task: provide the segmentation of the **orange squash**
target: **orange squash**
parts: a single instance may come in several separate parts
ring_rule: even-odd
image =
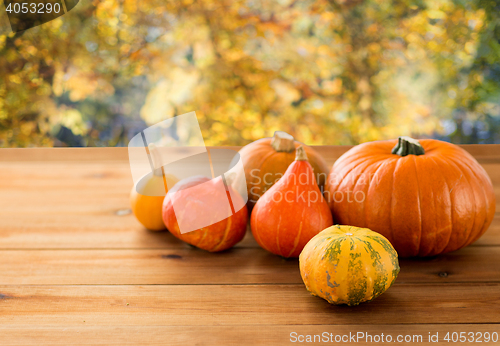
[[[244,168],[248,195],[248,205],[251,209],[260,197],[284,174],[290,164],[294,161],[295,155],[295,149],[301,144],[304,148],[307,156],[316,176],[316,180],[322,191],[328,174],[328,166],[321,156],[313,149],[297,141],[290,135],[281,131],[276,131],[272,138],[264,138],[251,143],[244,147],[239,151]]]
[[[230,248],[242,240],[245,234],[248,220],[248,212],[242,197],[229,186],[226,190],[221,191],[220,187],[223,179],[220,176],[213,179],[199,176],[181,180],[174,187],[171,192],[175,192],[174,198],[170,192],[164,199],[162,212],[163,220],[167,228],[174,236],[187,243],[202,249],[212,252],[219,252]],[[230,198],[233,206],[239,205],[243,205],[243,208],[226,218],[210,225],[186,233],[182,233],[175,213],[173,197],[176,203],[184,204],[186,208],[182,208],[184,213],[182,217],[186,218],[187,222],[196,220],[198,218],[209,219],[213,213],[222,212],[226,212],[221,210],[213,210],[214,200],[219,200],[223,198]]]
[[[130,194],[130,198],[131,210],[139,222],[145,227],[150,230],[157,231],[165,230],[165,226],[162,217],[162,206],[165,194],[158,196],[158,191],[163,191],[168,190],[166,186],[173,186],[178,180],[175,176],[168,174],[164,174],[161,168],[155,170],[141,178],[133,187]],[[154,159],[156,150],[155,145],[151,144],[148,148],[150,154],[153,160]]]
[[[130,195],[131,210],[139,222],[145,227],[150,230],[159,231],[166,229],[162,217],[162,207],[165,196],[154,196],[148,195],[147,191],[153,189],[157,186],[164,186],[164,181],[162,175],[150,174],[146,176],[132,188]],[[171,181],[172,186],[178,180],[172,176],[165,176],[166,179]]]
[[[257,202],[251,215],[251,230],[256,240],[261,247],[275,254],[285,257],[298,257],[303,248],[309,240],[321,231],[333,224],[332,216],[328,206],[316,182],[312,167],[307,160],[307,156],[303,147],[299,146],[296,151],[296,159],[288,168],[282,178],[269,189]]]
[[[335,219],[340,223],[367,228],[382,234],[391,242],[401,257],[420,256],[431,256],[457,250],[474,242],[487,230],[495,214],[495,197],[492,184],[486,172],[472,156],[460,147],[446,142],[428,139],[418,141],[407,137],[400,137],[399,140],[390,140],[365,143],[352,148],[336,161],[330,173],[325,194]]]
[[[304,248],[299,258],[299,265],[302,279],[307,289],[312,295],[321,297],[332,304],[346,304],[350,306],[354,306],[364,302],[370,301],[382,294],[394,283],[400,270],[397,253],[387,239],[381,235],[368,229],[347,226],[335,225],[324,230],[310,240]]]

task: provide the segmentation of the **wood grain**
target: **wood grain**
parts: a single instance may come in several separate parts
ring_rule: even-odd
[[[298,259],[283,259],[259,248],[238,248],[215,254],[186,246],[182,248],[167,250],[150,249],[76,250],[8,250],[0,251],[0,285],[17,285],[26,284],[49,285],[80,284],[84,285],[105,284],[119,285],[182,284],[302,284],[298,268]],[[466,282],[491,282],[500,283],[500,247],[488,247],[470,247],[451,253],[432,258],[416,259],[404,259],[400,261],[401,271],[396,284],[411,283],[416,284],[431,283],[440,284]]]
[[[258,248],[244,249],[232,249],[222,253],[214,254],[186,246],[185,248],[172,250],[157,250],[153,249],[139,250],[94,250],[0,251],[0,258],[5,258],[0,263],[0,284],[16,285],[21,284],[86,284],[133,284],[140,285],[163,284],[223,284],[274,283],[301,283],[297,260],[285,260]]]
[[[0,161],[13,162],[49,162],[53,161],[76,162],[97,162],[101,161],[108,162],[128,162],[128,147],[117,147],[113,148],[107,147],[99,147],[97,148],[0,148]],[[220,148],[238,150],[242,147],[236,146],[208,146],[214,149]]]
[[[259,248],[250,233],[234,249],[218,254],[211,254],[188,246],[166,232],[151,232],[144,229],[129,212],[129,194],[132,184],[126,148],[0,149],[0,345],[136,344],[203,345],[279,345],[290,342],[290,331],[301,334],[362,332],[401,334],[439,332],[441,344],[450,344],[442,340],[445,332],[500,332],[500,189],[500,146],[462,146],[477,158],[492,179],[497,199],[497,214],[488,232],[471,247],[433,258],[401,260],[401,273],[395,285],[375,301],[356,307],[334,306],[309,294],[301,282],[297,260],[284,260]],[[316,147],[331,166],[349,147]]]
[[[128,148],[124,147],[108,148],[100,148],[4,148],[0,148],[0,161],[14,162],[17,161],[78,161],[82,162],[111,161],[128,161]],[[500,155],[497,145],[482,145],[459,145],[481,162],[500,162]],[[331,164],[339,157],[354,146],[339,146],[324,145],[322,146],[311,146],[320,153],[325,160]],[[207,148],[221,148],[239,150],[241,146],[210,146]]]
[[[0,249],[14,249],[95,248],[163,248],[182,247],[182,243],[165,233],[156,233],[145,230],[129,212],[129,192],[133,185],[128,164],[123,162],[56,162],[0,162]],[[500,245],[500,163],[494,164],[489,163],[483,165],[493,181],[497,197],[497,213],[493,223],[487,232],[475,245]],[[250,238],[245,239],[238,247],[254,247],[258,245]]]
[[[386,341],[388,334],[395,341],[400,337],[406,337],[421,345],[449,345],[453,343],[443,340],[447,333],[457,333],[458,338],[461,332],[470,338],[470,332],[475,335],[495,332],[500,334],[500,326],[496,324],[446,324],[434,325],[430,324],[416,325],[294,325],[252,326],[247,325],[229,326],[171,326],[167,325],[145,326],[100,326],[90,325],[87,321],[78,326],[63,325],[55,327],[40,326],[36,327],[6,327],[0,326],[0,344],[5,346],[33,344],[64,345],[137,345],[141,344],[154,345],[165,345],[168,338],[168,345],[172,346],[201,345],[260,345],[267,346],[288,344],[293,340],[301,339],[311,335],[312,340],[321,340],[325,332],[328,336],[321,342],[311,342],[306,345],[325,345],[326,340],[335,340],[335,336],[345,340],[353,334],[361,333],[358,344],[364,345],[363,341],[370,340],[368,334],[372,339],[383,334]],[[429,334],[433,336],[437,334],[439,342],[429,343]]]
[[[81,286],[0,286],[0,292],[4,298],[0,300],[0,326],[53,326],[58,325],[81,326],[83,322],[92,325],[148,326],[163,325],[181,326],[196,325],[275,325],[292,324],[297,325],[328,324],[399,324],[488,323],[500,323],[500,284],[449,284],[445,286],[404,284],[393,286],[383,295],[371,302],[357,307],[335,306],[320,298],[311,296],[302,285],[181,285]]]

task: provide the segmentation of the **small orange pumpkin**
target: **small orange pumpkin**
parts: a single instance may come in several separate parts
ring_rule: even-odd
[[[348,151],[336,161],[330,173],[325,194],[335,219],[342,224],[347,224],[370,229],[384,235],[393,245],[401,257],[420,256],[431,256],[456,250],[473,243],[487,230],[495,214],[495,195],[491,181],[484,169],[471,155],[458,146],[442,141],[427,139],[418,141],[407,137],[400,137],[399,140],[378,141],[361,144]]]
[[[328,173],[328,166],[321,156],[313,149],[297,141],[290,135],[281,131],[276,131],[272,138],[263,138],[247,145],[239,151],[244,168],[248,195],[248,205],[251,209],[260,197],[279,179],[281,178],[291,163],[294,161],[296,148],[301,145],[303,146],[316,177],[316,180],[322,192]]]
[[[319,232],[333,224],[332,216],[327,203],[317,185],[313,170],[307,159],[304,148],[300,145],[296,151],[296,159],[288,168],[282,178],[269,189],[257,202],[251,215],[251,229],[254,236],[259,245],[272,253],[286,257],[298,257],[306,243]]]
[[[248,213],[247,208],[241,196],[229,186],[225,190],[221,191],[220,187],[222,178],[220,176],[216,178],[212,179],[200,176],[196,176],[179,181],[170,192],[175,192],[175,200],[186,206],[182,212],[187,213],[183,217],[195,219],[201,217],[206,219],[210,217],[214,201],[223,198],[230,198],[233,206],[239,205],[243,205],[243,208],[237,211],[230,216],[222,220],[205,227],[186,233],[182,233],[175,213],[172,196],[169,192],[165,198],[162,210],[163,220],[167,228],[174,236],[187,243],[202,249],[212,252],[219,252],[230,248],[242,240],[245,234],[248,220]]]
[[[159,168],[141,178],[134,186],[131,191],[130,196],[131,210],[139,222],[145,227],[150,230],[157,231],[165,230],[165,226],[162,217],[162,207],[165,194],[158,196],[158,192],[168,190],[167,186],[172,186],[179,180],[171,174],[164,174],[163,170]],[[157,154],[155,145],[150,143],[148,150],[153,161]]]
[[[145,227],[150,230],[159,231],[166,229],[162,217],[162,207],[165,196],[157,196],[147,193],[151,190],[158,191],[158,188],[164,188],[165,184],[163,177],[164,176],[153,173],[142,178],[132,189],[130,195],[131,210],[139,222]],[[166,175],[165,178],[169,183],[170,186],[174,185],[178,180],[172,175]]]

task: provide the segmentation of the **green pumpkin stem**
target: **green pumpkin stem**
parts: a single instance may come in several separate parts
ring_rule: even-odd
[[[271,141],[271,145],[275,151],[280,152],[293,152],[295,149],[295,144],[293,136],[285,132],[281,131],[276,131]]]
[[[403,157],[409,155],[425,155],[425,150],[421,145],[418,140],[406,136],[402,136],[398,138],[398,142],[392,150],[392,154],[396,154]]]

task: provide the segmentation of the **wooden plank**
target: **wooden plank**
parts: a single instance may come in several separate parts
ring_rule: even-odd
[[[500,162],[500,145],[496,144],[486,144],[488,145],[483,144],[477,145],[479,144],[474,144],[470,145],[459,145],[464,149],[470,153],[473,156],[481,163],[490,162]]]
[[[485,246],[471,246],[457,251],[429,258],[423,258],[401,259],[400,264],[401,270],[396,283],[443,283],[476,282],[500,282],[500,267],[495,259],[490,266],[488,258],[497,258],[500,262],[500,246],[495,246],[491,247]]]
[[[163,243],[159,238],[143,229],[131,214],[121,216],[120,211],[125,211],[130,207],[128,198],[132,183],[129,168],[122,163],[76,163],[54,162],[50,163],[20,162],[18,163],[0,163],[0,246],[4,248],[29,247],[35,248],[80,247],[119,247],[138,246],[150,247]]]
[[[128,166],[121,163],[74,163],[54,162],[50,163],[21,162],[17,163],[0,163],[0,248],[161,248],[184,247],[184,244],[166,232],[151,232],[142,227],[130,212],[129,195],[132,185],[132,180]],[[251,245],[255,248],[256,244],[250,236],[237,246]]]
[[[0,162],[48,162],[53,161],[76,162],[98,162],[102,161],[119,162],[128,162],[128,147],[99,147],[97,148],[0,148]],[[236,146],[210,146],[207,148],[220,148],[238,150],[242,147]]]
[[[100,161],[128,161],[128,147],[105,148],[100,147],[98,148],[0,148],[0,161],[7,161],[11,162],[20,161],[89,161],[93,162]],[[500,145],[497,144],[481,145],[459,145],[481,162],[500,162]],[[338,146],[324,145],[322,146],[311,146],[322,155],[324,159],[331,163],[354,146]],[[227,148],[235,150],[239,150],[242,146],[210,146],[207,148]]]
[[[114,214],[120,208],[112,208],[108,212],[93,216],[86,213],[77,212],[57,215],[31,214],[30,219],[26,219],[22,213],[9,214],[0,210],[0,249],[100,249],[119,248],[123,249],[130,248],[141,249],[152,248],[163,249],[186,248],[185,244],[166,231],[160,232],[151,232],[141,226],[132,215],[119,216]],[[483,246],[500,245],[500,214],[496,213],[493,223],[485,234],[471,246]],[[243,241],[237,244],[236,248],[259,247],[249,231]]]
[[[181,243],[167,233],[159,233],[149,232],[142,227],[129,212],[129,191],[133,187],[128,164],[121,162],[70,162],[52,162],[48,163],[32,162],[0,162],[0,249],[16,248],[161,248],[184,247]],[[488,231],[476,244],[481,245],[500,245],[500,164],[484,164],[485,168],[492,178],[497,196],[497,214],[493,223]],[[257,246],[251,237],[247,237],[238,247],[253,247]]]
[[[81,162],[113,161],[128,162],[128,148],[123,147],[117,148],[109,148],[104,148],[4,148],[0,149],[0,162],[18,162],[29,161],[27,162],[40,161],[46,162],[53,161],[65,161],[72,162],[76,161]]]
[[[491,341],[491,333],[500,334],[500,326],[496,324],[490,324],[394,325],[302,325],[250,326],[246,325],[234,326],[170,326],[166,325],[150,326],[97,326],[82,322],[81,326],[31,327],[24,326],[18,327],[0,327],[0,344],[5,346],[33,344],[62,345],[134,345],[142,344],[155,345],[166,345],[167,339],[170,346],[201,345],[279,345],[291,342],[299,343],[301,339],[308,345],[323,345],[327,343],[334,343],[336,339],[341,343],[343,337],[345,341],[355,340],[357,344],[361,344],[382,338],[385,342],[402,340],[406,337],[409,343],[424,345],[450,345],[449,341],[444,340],[447,334],[451,337],[460,338],[460,332],[470,340],[485,340],[484,335],[488,334]],[[430,336],[437,337],[440,342],[429,342]],[[305,342],[310,338],[313,342]]]
[[[424,324],[500,323],[500,284],[470,284],[420,285],[395,285],[374,301],[356,307],[338,306],[331,305],[321,298],[311,296],[302,285],[218,285],[84,286],[0,286],[0,325],[4,327],[13,326],[81,326],[84,324],[110,326],[145,326],[168,325],[176,326],[219,325],[277,325],[292,324],[297,325],[328,324]]]
[[[298,267],[298,259],[283,259],[259,248],[240,248],[215,254],[196,249],[184,248],[169,250],[55,250],[14,250],[0,251],[0,285],[24,285],[103,284],[277,284],[302,284]],[[426,259],[401,259],[401,271],[395,284],[412,283],[416,284],[431,283],[440,284],[466,282],[500,282],[500,247],[470,247],[456,252]]]
[[[489,228],[481,238],[470,246],[482,246],[487,245],[500,246],[500,209],[497,207],[497,212],[492,223]]]
[[[216,254],[196,249],[185,248],[172,250],[94,250],[0,251],[0,258],[4,258],[0,263],[0,284],[16,285],[21,284],[29,285],[34,284],[56,285],[63,284],[134,284],[138,285],[157,284],[237,284],[260,283],[301,283],[297,261],[288,261],[260,249],[235,249]]]

